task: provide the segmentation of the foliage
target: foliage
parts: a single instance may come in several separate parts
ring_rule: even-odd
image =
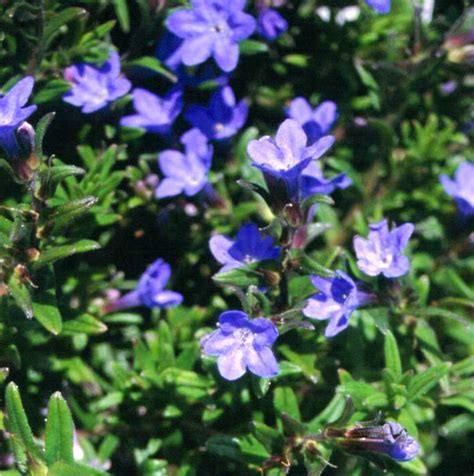
[[[206,64],[176,68],[157,53],[157,44],[165,35],[170,15],[189,3],[182,1],[7,1],[0,5],[0,82],[3,96],[24,76],[34,76],[35,86],[29,103],[38,106],[23,137],[17,132],[18,157],[1,150],[0,263],[0,382],[4,395],[0,415],[0,474],[64,475],[137,474],[143,475],[256,474],[383,474],[472,474],[472,470],[474,303],[473,217],[464,216],[440,183],[439,175],[453,176],[461,163],[473,163],[472,54],[473,10],[460,1],[435,0],[432,19],[407,0],[393,0],[390,14],[379,15],[361,1],[358,18],[343,20],[351,1],[273,1],[289,26],[274,42],[256,34],[239,42],[238,66],[228,76],[211,57]],[[334,134],[336,141],[320,160],[325,175],[345,174],[353,185],[289,200],[280,187],[289,176],[272,178],[251,164],[257,161],[247,153],[248,144],[266,135],[274,136],[295,97],[305,97],[313,107],[328,99],[337,104],[338,120],[324,135]],[[184,107],[168,113],[158,131],[121,126],[121,119],[134,112],[134,90],[109,100],[107,106],[88,115],[62,99],[74,86],[64,69],[82,63],[101,68],[114,50],[120,54],[121,70],[135,88],[144,88],[161,98],[182,86]],[[265,317],[280,333],[271,350],[279,362],[279,374],[266,379],[250,372],[232,382],[221,377],[214,357],[203,352],[201,342],[213,331],[221,313],[239,309],[252,318]],[[240,113],[203,154],[199,189],[158,200],[155,189],[170,177],[157,154],[179,151],[191,181],[197,155],[179,137],[205,119],[220,127],[209,101],[216,89],[231,84]],[[397,279],[365,275],[359,267],[352,238],[369,234],[369,226],[384,219],[397,224],[412,223],[416,226],[404,253],[410,263],[410,271]],[[331,436],[330,428],[348,432],[370,421],[376,426],[378,420],[397,422],[422,446],[420,456],[406,463],[375,454],[355,452]],[[324,336],[327,323],[308,319],[304,309],[317,291],[313,283],[335,280],[341,270],[371,299],[346,308],[347,328],[330,339]],[[263,236],[281,249],[277,258],[244,256],[238,267],[219,269],[225,263],[209,250],[209,240],[219,234],[234,240],[243,224],[257,223]],[[123,306],[117,298],[148,290],[140,277],[158,257],[168,262],[173,272],[168,287],[185,298],[179,306]],[[246,12],[257,17],[265,1],[247,2]]]

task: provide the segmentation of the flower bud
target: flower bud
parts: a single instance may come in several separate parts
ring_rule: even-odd
[[[378,426],[366,426],[356,425],[345,429],[327,428],[324,434],[325,438],[349,452],[358,453],[364,452],[384,454],[398,461],[409,461],[416,457],[420,451],[420,447],[417,441],[411,437],[401,425],[395,422],[389,422]]]
[[[24,182],[30,182],[33,176],[33,172],[39,167],[39,160],[35,152],[35,130],[28,122],[24,122],[15,130],[16,148],[15,155],[12,159],[12,164],[15,171],[19,178]]]

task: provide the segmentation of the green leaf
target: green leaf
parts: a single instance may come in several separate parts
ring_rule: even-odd
[[[44,467],[44,459],[39,449],[34,441],[33,436],[21,399],[18,387],[15,383],[11,382],[6,388],[5,401],[7,418],[6,423],[8,431],[10,432],[14,451],[17,463],[22,471],[26,466],[30,467],[40,468]]]
[[[426,394],[430,389],[439,384],[439,380],[445,375],[447,374],[451,366],[451,363],[443,363],[428,369],[412,378],[408,385],[407,392],[408,390],[407,397],[408,401],[412,401]]]
[[[267,44],[260,41],[254,40],[245,40],[240,43],[240,50],[241,54],[246,55],[253,55],[268,52],[269,49]]]
[[[276,430],[268,426],[263,423],[257,421],[253,421],[252,426],[253,432],[258,441],[266,448],[269,453],[274,454],[281,452],[281,449],[284,443],[284,439],[282,435]]]
[[[70,462],[71,464],[74,460],[73,453],[73,445],[74,425],[70,411],[66,402],[60,392],[55,392],[50,398],[48,405],[48,412],[45,433],[45,456],[47,464],[50,465],[58,461]]]
[[[74,254],[83,253],[100,249],[100,244],[91,240],[81,240],[71,244],[50,247],[43,251],[41,253],[37,261],[34,262],[32,266],[35,271],[58,260],[65,258]]]
[[[43,104],[51,101],[61,96],[71,88],[71,83],[65,80],[61,79],[52,79],[45,84],[34,96],[34,102],[37,104]]]
[[[301,416],[298,403],[298,400],[292,388],[288,386],[282,387],[277,387],[274,392],[274,401],[275,409],[280,413],[286,413],[295,419],[299,421],[301,420]]]
[[[177,80],[176,76],[165,68],[162,64],[157,58],[150,56],[144,56],[135,60],[134,60],[129,63],[132,66],[137,66],[149,69],[164,76],[173,82],[176,82]]]
[[[41,281],[38,281],[39,289],[35,290],[32,305],[33,312],[35,319],[49,331],[55,335],[60,334],[62,329],[62,318],[57,306],[54,272],[50,268],[46,273],[42,273],[41,277]]]
[[[76,19],[87,16],[87,12],[85,9],[78,7],[69,7],[54,13],[51,17],[46,23],[44,30],[42,39],[44,44],[45,49],[53,39],[59,34],[64,31],[64,26],[68,23]]]
[[[57,233],[75,220],[80,218],[85,214],[98,202],[98,198],[94,196],[88,196],[83,198],[72,201],[64,205],[59,206],[52,209],[50,211],[47,218],[47,222],[45,225],[45,230],[52,229],[54,233]]]
[[[55,112],[50,112],[42,117],[38,122],[35,129],[36,134],[35,143],[35,148],[36,154],[41,158],[43,154],[43,140],[49,126],[53,120],[56,114]]]
[[[124,32],[128,33],[130,30],[130,21],[128,8],[126,0],[113,0],[114,8],[117,17],[121,28]]]
[[[31,297],[30,291],[25,283],[23,283],[19,277],[14,272],[8,282],[8,287],[9,293],[16,303],[24,313],[29,320],[33,317],[33,313]]]
[[[52,465],[48,470],[48,476],[105,476],[109,474],[105,472],[85,465],[80,463],[71,463],[59,461]]]
[[[76,176],[85,174],[85,170],[79,167],[71,165],[54,165],[41,173],[40,176],[41,184],[41,188],[46,190],[50,192],[51,195],[54,191],[54,186],[56,185],[66,178],[70,176]]]
[[[395,378],[398,383],[402,375],[402,367],[401,360],[398,347],[397,342],[393,334],[389,331],[387,331],[384,342],[384,346],[385,366],[392,374]]]
[[[91,335],[100,334],[106,332],[108,328],[105,324],[96,318],[89,314],[83,314],[73,320],[69,320],[63,323],[63,327],[62,334],[65,335],[86,334]]]
[[[221,272],[213,276],[213,280],[217,283],[223,285],[228,285],[237,286],[243,288],[253,285],[257,286],[262,283],[263,276],[255,270],[255,266],[248,265],[240,268],[234,269],[227,271]]]

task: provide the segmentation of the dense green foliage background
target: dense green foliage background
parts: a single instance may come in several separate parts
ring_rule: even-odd
[[[36,81],[32,102],[38,105],[32,124],[51,111],[57,112],[43,140],[43,166],[62,163],[83,168],[86,175],[65,178],[47,200],[51,208],[90,196],[98,197],[76,220],[57,227],[42,243],[43,248],[81,244],[87,252],[73,255],[71,247],[34,274],[39,289],[28,288],[33,296],[45,289],[55,290],[60,317],[28,320],[8,291],[13,282],[1,284],[0,331],[0,359],[2,387],[13,381],[18,386],[33,433],[41,440],[45,430],[45,413],[50,395],[59,390],[71,410],[84,463],[118,475],[256,474],[273,453],[276,463],[268,474],[284,474],[285,464],[277,438],[283,438],[282,412],[305,424],[314,434],[339,417],[349,394],[356,410],[350,422],[370,420],[378,413],[403,424],[424,448],[421,457],[405,465],[386,461],[389,474],[473,474],[472,441],[473,423],[474,267],[472,221],[460,221],[453,201],[442,189],[438,177],[442,172],[451,176],[461,161],[474,161],[472,122],[473,64],[466,50],[442,47],[448,37],[474,28],[474,13],[460,1],[436,1],[432,22],[422,23],[409,0],[394,0],[391,15],[379,16],[362,4],[359,20],[340,25],[320,19],[314,8],[328,4],[334,13],[351,2],[289,1],[281,10],[291,28],[271,45],[255,38],[242,44],[240,64],[230,80],[237,97],[246,97],[251,108],[245,129],[232,139],[232,148],[217,147],[210,180],[226,202],[225,209],[196,205],[192,214],[184,198],[158,202],[142,180],[157,171],[156,156],[167,144],[156,136],[118,127],[118,119],[130,110],[130,96],[115,102],[110,111],[85,115],[60,99],[69,86],[62,76],[64,68],[76,62],[103,62],[113,44],[121,55],[123,72],[134,84],[162,95],[172,85],[173,75],[153,58],[169,9],[184,2],[145,1],[52,1],[3,1],[0,10],[0,80],[4,92],[22,76],[32,74]],[[276,350],[283,371],[270,382],[249,376],[228,383],[217,374],[214,360],[200,357],[199,338],[214,328],[219,312],[242,307],[232,290],[214,285],[212,275],[219,269],[209,252],[208,241],[213,231],[234,236],[241,223],[251,220],[265,227],[273,216],[260,198],[237,184],[237,179],[259,180],[259,173],[251,167],[244,148],[250,139],[273,133],[284,118],[283,107],[296,96],[306,96],[314,105],[325,98],[336,101],[340,115],[335,131],[337,141],[324,163],[351,176],[353,187],[334,193],[335,206],[320,204],[316,220],[331,227],[315,239],[307,253],[327,268],[346,267],[358,278],[364,278],[355,266],[352,236],[366,233],[368,222],[388,218],[398,223],[413,222],[417,227],[409,246],[412,269],[403,282],[403,294],[393,307],[355,311],[349,329],[330,341],[323,336],[321,323],[312,333],[299,328],[281,336]],[[159,256],[173,265],[172,288],[185,296],[184,304],[165,312],[140,308],[104,315],[101,311],[108,289],[132,290],[142,271]],[[11,226],[11,221],[32,206],[30,193],[2,169],[0,229]],[[369,461],[334,450],[324,474],[369,475],[383,472]],[[297,449],[289,474],[306,474],[304,460],[316,475],[326,464]],[[293,275],[289,290],[295,302],[313,294],[307,277]],[[11,469],[12,440],[4,431],[0,443],[4,474],[18,474]],[[186,92],[185,103],[207,103],[212,81]],[[390,382],[384,367],[401,374],[398,383]],[[456,81],[455,92],[443,93],[443,83]],[[188,128],[180,118],[174,128],[179,134]],[[66,413],[57,394],[52,404]],[[49,474],[74,474],[58,468]]]

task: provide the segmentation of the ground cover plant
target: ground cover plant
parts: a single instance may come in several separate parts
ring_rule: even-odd
[[[0,473],[7,475],[331,475],[473,474],[474,346],[474,107],[474,8],[461,0],[215,0],[5,1],[0,5],[0,395]]]

